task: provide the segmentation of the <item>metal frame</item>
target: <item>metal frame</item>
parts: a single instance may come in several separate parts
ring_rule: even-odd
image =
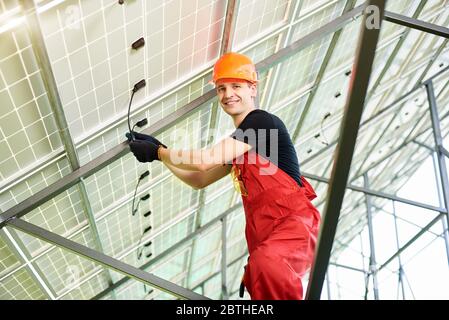
[[[207,298],[194,292],[181,287],[177,285],[146,272],[99,252],[82,245],[32,224],[17,218],[10,221],[8,225],[26,233],[67,250],[110,268],[127,276],[132,277],[137,280],[184,299],[189,299],[202,300]]]
[[[447,172],[443,158],[445,154],[444,149],[442,146],[442,142],[441,131],[439,127],[439,119],[436,106],[436,101],[432,84],[432,80],[428,80],[422,85],[425,85],[427,90],[430,109],[432,116],[432,123],[434,136],[436,144],[436,150],[440,152],[437,154],[441,178],[443,182],[443,190],[445,185],[447,191]],[[433,208],[440,213],[424,227],[402,247],[397,249],[399,250],[383,263],[376,271],[377,272],[383,269],[411,245],[431,228],[436,223],[445,216],[448,217],[447,205],[445,208]],[[385,197],[385,195],[381,193],[371,193],[371,191],[367,189],[367,184],[363,189],[358,187],[350,186],[350,185],[346,188],[364,192],[366,194],[378,195],[387,198],[389,198],[394,201],[399,201],[420,207],[431,209],[426,205],[418,204],[408,200],[400,199],[394,196],[392,197]],[[403,277],[405,276],[400,261],[399,274],[399,284],[403,287]],[[443,225],[445,236],[447,233],[447,228]],[[423,146],[427,149],[432,149],[427,146]],[[321,181],[325,181],[328,179],[321,179]],[[404,298],[405,292],[402,288]],[[395,224],[396,222],[396,216],[395,218]],[[372,232],[372,228],[370,232]]]
[[[368,128],[370,124],[374,121],[379,121],[379,118],[385,116],[389,112],[398,104],[405,101],[404,100],[408,97],[415,92],[421,88],[424,82],[418,82],[416,86],[412,89],[381,110],[372,116],[368,119],[362,122],[360,126],[360,130]],[[309,157],[302,161],[301,162],[302,167],[307,163],[314,160],[320,153],[326,152],[338,143],[338,140],[335,140],[328,145],[321,149],[315,154]],[[449,66],[441,70],[437,73],[426,80],[426,81],[434,79],[445,73],[449,71]]]
[[[432,80],[431,80],[424,83],[426,89],[432,123],[433,132],[436,148],[436,152],[439,171],[441,181],[442,185],[442,191],[445,208],[449,208],[449,181],[445,159],[445,153],[444,151],[442,135],[440,125],[436,100],[434,92],[433,84]],[[449,222],[449,214],[446,212],[447,218]]]
[[[367,100],[371,100],[370,99],[376,90],[386,73],[388,71],[392,64],[399,51],[406,39],[411,30],[410,29],[406,29],[401,38],[396,45],[389,57],[378,77],[375,81],[369,92],[367,96]],[[412,17],[416,19],[420,15],[423,10],[425,6],[427,1],[425,0],[421,0]]]
[[[304,110],[301,114],[300,118],[294,131],[292,135],[292,141],[296,141],[298,138],[300,130],[303,124],[313,102],[319,86],[322,81],[327,68],[335,48],[341,36],[343,30],[341,29],[334,33],[331,41],[319,70],[316,78],[306,102]],[[345,13],[354,7],[356,0],[347,0],[344,8],[343,9],[343,13]]]
[[[410,32],[412,30],[408,29],[403,33],[401,38],[396,45],[378,77],[369,92],[367,100],[369,100],[374,94],[376,90],[379,86],[384,76],[389,69]],[[424,78],[436,59],[441,53],[446,44],[447,39],[440,47],[436,52],[433,57],[428,64],[421,76],[417,81],[416,85],[410,92],[410,93],[415,91],[421,87],[421,82]],[[407,18],[415,21],[419,21],[415,19],[421,14],[426,4],[426,1],[421,1],[415,11],[412,18]],[[382,134],[368,153],[357,171],[356,176],[357,178],[360,174],[360,171],[368,158],[368,155],[371,153],[381,140],[384,134]],[[384,110],[396,105],[396,103],[402,101],[402,97],[386,108]],[[398,111],[394,117],[391,120],[387,127],[395,120],[399,112]],[[436,77],[440,72],[435,75],[432,78]],[[381,114],[383,110],[382,111],[377,114]],[[399,15],[398,15],[400,17],[404,17]],[[385,129],[384,133],[387,131]],[[405,95],[408,96],[408,93]]]
[[[221,271],[219,271],[212,274],[193,287],[193,290],[195,290],[199,288],[204,286],[204,284],[213,278],[219,275]],[[241,255],[226,265],[226,268],[228,268],[239,262],[244,261],[244,258],[246,258],[248,254],[245,251],[245,253]],[[231,296],[236,292],[232,292],[228,295]]]
[[[349,172],[362,113],[370,77],[380,30],[375,28],[371,29],[366,28],[366,23],[368,16],[366,12],[363,18],[354,65],[354,71],[351,80],[350,92],[346,103],[339,142],[335,154],[335,158],[330,183],[330,191],[328,194],[321,226],[314,260],[311,271],[307,290],[306,299],[317,300],[321,298],[321,293],[326,271],[329,261],[333,242],[335,235]],[[379,10],[380,18],[380,23],[382,23],[385,1],[383,0],[369,0],[366,4],[376,6]]]
[[[403,266],[401,258],[402,257],[398,254],[398,290],[399,292],[399,287],[400,285],[401,289],[403,300],[405,300],[405,291],[403,279],[404,273]],[[397,219],[395,206],[395,202],[393,200],[392,204],[393,208],[393,212],[395,231],[396,249],[398,252],[400,248],[398,232]]]
[[[100,263],[104,263],[113,259],[110,265],[114,268],[123,267],[123,270],[119,271],[129,276],[131,275],[125,271],[131,266],[117,264],[118,261],[106,256],[101,256],[101,254],[92,250],[92,252],[85,251],[86,248],[77,244],[32,225],[17,218],[23,215],[72,186],[80,182],[82,178],[92,174],[122,156],[127,152],[127,148],[126,143],[122,143],[109,152],[105,155],[94,160],[70,174],[54,184],[0,215],[0,228],[8,224],[14,227],[33,234],[47,241],[51,241],[64,248],[73,250],[78,254],[84,255],[90,258],[97,257],[92,260],[99,262],[97,254],[102,258]],[[337,19],[320,29],[310,37],[299,40],[290,46],[284,49],[261,62],[258,66],[259,69],[268,68],[279,63],[313,41],[336,29],[340,29],[345,22],[361,12],[363,5],[346,14],[344,19]],[[417,239],[423,234],[441,218],[445,215],[448,218],[447,210],[442,208],[427,205],[369,190],[366,185],[364,189],[355,186],[346,186],[357,191],[363,192],[368,195],[380,196],[395,201],[403,202],[439,212],[435,218],[393,256],[384,263],[378,270],[383,268]],[[154,134],[161,131],[178,122],[212,98],[215,94],[211,90],[173,114],[168,118],[147,129],[147,133]],[[419,20],[411,19],[417,29],[427,31],[422,28],[431,28],[430,33],[441,32],[435,25],[421,24]],[[154,259],[146,267],[157,261],[165,257],[179,246],[180,241],[165,252]],[[432,82],[428,80],[425,84],[428,89],[429,99],[432,108],[431,94],[433,94],[433,89]],[[448,152],[437,142],[437,150],[439,153],[439,157],[448,156]],[[138,280],[154,285],[151,281],[156,280],[149,278],[147,273]],[[397,101],[377,114],[362,125],[362,126],[383,113],[388,108],[399,103]],[[439,172],[446,172],[446,179],[441,179],[446,186],[445,203],[447,209],[447,173],[445,169]],[[339,267],[350,268],[356,271],[366,272],[352,267],[339,265],[331,262],[330,264]],[[194,237],[205,229],[202,228],[213,225],[208,224],[196,231],[190,236]],[[312,179],[315,178],[320,181],[325,181],[326,179],[304,174]],[[120,285],[119,282],[107,289],[109,292]],[[335,182],[331,177],[331,191]],[[437,114],[435,117],[435,124],[439,122]],[[224,218],[227,214],[224,213],[218,216]],[[171,288],[170,282],[163,284]],[[412,90],[412,92],[419,88],[419,84]],[[408,96],[410,92],[400,98],[403,99]],[[394,22],[391,15],[388,21]],[[179,288],[184,294],[185,289]],[[130,278],[123,278],[124,282]],[[214,224],[219,220],[214,219]],[[447,30],[443,30],[446,34],[447,38]],[[130,270],[134,273],[138,270]],[[433,97],[433,104],[435,101],[435,97]],[[309,282],[309,289],[312,283]],[[365,76],[370,76],[368,72]],[[231,212],[229,208],[226,212]],[[350,97],[347,102],[350,103]],[[405,20],[403,17],[398,18]],[[364,97],[358,96],[359,99]],[[373,3],[378,1],[370,1]],[[354,79],[357,76],[353,75]],[[227,260],[224,257],[223,261]],[[357,14],[356,9],[359,10]],[[439,136],[441,139],[441,132]],[[434,107],[436,111],[435,103]],[[233,207],[237,207],[241,204]],[[210,276],[212,277],[218,274]]]
[[[77,152],[70,133],[55,79],[51,66],[51,63],[47,52],[43,35],[41,30],[39,17],[37,13],[37,7],[34,1],[20,0],[20,4],[27,21],[28,33],[30,36],[33,50],[36,57],[37,63],[41,71],[41,75],[55,119],[64,148],[72,170],[77,170],[80,166]],[[84,181],[81,178],[77,185],[84,214],[89,225],[95,245],[98,251],[103,252],[103,248],[88,195]],[[111,274],[108,272],[107,278],[110,285],[113,283]]]
[[[221,300],[225,300],[229,299],[229,297],[227,285],[227,252],[227,218],[226,216],[221,219],[222,238],[221,241],[221,296]]]
[[[377,271],[375,249],[374,236],[373,227],[372,204],[371,206],[370,196],[366,194],[365,196],[367,213],[367,221],[369,238],[370,256],[369,272],[367,276],[367,280],[371,275],[373,278],[373,288],[374,296],[375,300],[379,300],[378,286],[377,275]],[[369,180],[366,172],[364,175],[364,187],[369,189]],[[368,286],[366,288],[365,299],[367,298]]]
[[[0,230],[0,234],[11,250],[18,258],[22,263],[24,267],[29,273],[41,290],[48,298],[52,300],[56,300],[56,294],[48,283],[41,270],[32,262],[30,260],[24,249],[23,251],[23,245],[16,235],[6,229],[2,229],[4,230]]]
[[[144,270],[150,267],[171,254],[181,246],[187,242],[192,240],[203,233],[207,230],[213,227],[218,223],[225,217],[232,213],[236,210],[243,206],[239,203],[228,209],[224,212],[210,221],[179,241],[163,252],[150,261],[141,266],[139,269]],[[112,286],[104,290],[93,298],[93,300],[99,299],[104,296],[108,294],[112,290],[114,290],[128,281],[131,278],[123,278],[117,282]]]
[[[425,209],[434,211],[442,213],[446,213],[446,209],[442,207],[436,207],[432,205],[422,203],[393,195],[382,192],[369,189],[365,187],[361,187],[350,184],[346,184],[346,188],[351,190],[364,193],[368,195],[374,196],[399,202],[418,207]],[[321,182],[330,183],[330,179],[306,173],[302,173],[305,177],[313,180]]]
[[[429,222],[425,227],[414,236],[403,246],[394,254],[381,265],[378,269],[378,271],[380,271],[384,268],[397,257],[401,253],[417,240],[420,236],[424,234],[429,229],[444,216],[444,213],[439,213],[436,217]]]
[[[228,0],[227,4],[225,21],[223,31],[220,52],[220,56],[231,50],[236,25],[238,10],[240,4],[240,0]],[[198,196],[198,208],[195,217],[194,231],[198,230],[201,226],[201,217],[206,195],[206,190],[200,189]],[[191,277],[190,276],[193,266],[193,259],[196,248],[196,241],[192,240],[192,249],[190,254],[190,258],[186,263],[186,267],[188,272],[186,287],[191,287],[190,281]],[[209,128],[215,128],[219,120],[219,107],[218,102],[214,102],[212,105]],[[207,141],[203,142],[202,148],[212,143],[214,138],[209,133]],[[227,277],[224,270],[223,278]],[[225,291],[222,296],[226,296]]]
[[[442,197],[442,190],[441,185],[442,184],[438,183],[439,179],[438,171],[437,169],[438,165],[437,160],[437,156],[436,152],[432,152],[432,156],[434,172],[434,175],[437,187],[439,204],[441,206],[443,202]],[[449,265],[449,235],[447,219],[446,220],[443,216],[442,219],[442,225],[444,232],[443,234],[445,242],[447,260]],[[449,214],[449,209],[448,211],[448,216]]]
[[[390,22],[425,32],[439,36],[449,39],[449,28],[444,27],[433,24],[427,22],[412,18],[402,15],[387,11],[385,11],[384,20]]]
[[[266,85],[267,89],[261,99],[263,105],[270,109],[273,95],[277,86],[277,80],[282,66],[281,63],[268,72]],[[297,14],[303,4],[304,0],[297,0],[290,14],[289,21],[285,37],[282,41],[279,41],[283,38],[279,35],[276,51],[278,50],[282,43],[282,48],[285,48],[291,40],[292,32],[293,29],[296,24],[295,19],[296,21]]]

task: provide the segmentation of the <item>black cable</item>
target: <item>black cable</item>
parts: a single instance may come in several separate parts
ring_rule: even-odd
[[[140,183],[141,179],[139,177],[138,183],[136,185],[133,197],[132,206],[132,216],[136,215],[135,214],[135,210],[134,207],[135,199],[138,187]]]
[[[321,143],[325,144],[327,146],[329,145],[328,141],[324,133],[323,124],[326,119],[332,114],[328,113],[323,117],[323,118],[321,122],[320,128],[321,134],[324,139],[324,142],[322,139]]]
[[[146,118],[143,119],[135,123],[132,128],[132,131],[134,131],[134,129],[137,125],[140,129],[141,128],[147,124],[148,122]]]
[[[136,200],[137,189],[139,186],[141,180],[142,180],[150,174],[150,171],[146,170],[148,171],[146,171],[140,175],[139,180],[137,180],[137,184],[135,190],[134,188],[133,202],[131,210],[132,215],[135,215],[137,210],[134,209],[134,204]],[[142,200],[146,200],[151,196],[148,194],[141,198],[146,198]]]
[[[143,248],[139,253],[140,245],[144,234],[143,232],[139,240],[137,248],[137,259],[140,260],[140,258],[143,252]]]
[[[134,135],[133,135],[130,123],[130,112],[133,98],[135,91],[136,90],[132,90],[132,94],[130,100],[128,110],[128,119],[127,117],[128,122],[128,126],[132,142],[133,141],[136,139],[134,139]]]
[[[146,195],[140,198],[135,207],[135,209],[133,209],[133,216],[136,213],[139,207],[139,205],[141,201],[145,201],[149,199],[150,195],[147,193]]]
[[[143,237],[148,231],[152,229],[152,227],[150,226],[146,228],[142,234],[139,240],[137,248],[137,258],[139,261],[141,256],[142,256],[144,248],[143,247],[147,247],[151,245],[152,243],[152,241],[150,241],[144,244],[141,250],[139,250]]]
[[[135,209],[134,207],[137,190],[141,180],[142,180],[149,175],[149,171],[148,170],[141,174],[138,180],[138,182],[135,188],[134,195],[133,194],[132,209],[132,214],[134,217],[135,213]],[[145,200],[149,198],[149,195],[148,196],[148,198],[144,199]],[[145,196],[146,198],[147,196],[147,195]]]
[[[130,100],[128,110],[128,128],[130,131],[131,141],[135,141],[134,136],[132,133],[132,131],[130,123],[130,111],[135,91],[136,92],[147,85],[145,79],[143,79],[141,80],[135,84],[132,90],[132,94]],[[142,119],[141,121],[143,121]]]

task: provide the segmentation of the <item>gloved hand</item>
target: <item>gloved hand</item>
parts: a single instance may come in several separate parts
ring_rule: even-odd
[[[159,146],[160,145],[161,145],[166,148],[168,147],[162,143],[157,139],[152,136],[132,131],[133,137],[134,135],[135,140],[141,140],[150,142],[155,144]],[[128,141],[131,141],[131,134],[132,133],[128,132],[124,135],[127,137]]]
[[[158,151],[159,145],[156,144],[149,141],[143,140],[133,140],[135,141],[130,141],[129,144],[131,150],[139,162],[151,162],[155,160],[160,160],[158,157]]]

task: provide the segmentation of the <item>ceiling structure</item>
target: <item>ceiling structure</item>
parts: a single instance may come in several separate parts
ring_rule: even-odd
[[[243,207],[228,177],[202,190],[194,190],[182,183],[159,163],[143,164],[136,161],[126,147],[127,110],[131,89],[141,78],[147,81],[146,87],[135,94],[131,114],[132,123],[147,117],[146,130],[172,148],[202,148],[216,143],[233,129],[233,124],[217,103],[210,80],[212,65],[222,52],[237,51],[249,55],[258,66],[260,81],[258,98],[261,108],[277,114],[285,123],[293,139],[303,172],[319,195],[313,202],[323,212],[345,105],[348,96],[365,1],[345,0],[224,1],[218,0],[125,1],[122,6],[116,1],[65,0],[39,1],[34,5],[28,1],[1,0],[0,5],[0,211],[19,213],[22,220],[178,285],[213,299],[237,296],[242,270],[247,258]],[[383,21],[348,180],[351,186],[346,190],[331,255],[332,262],[367,225],[363,176],[369,181],[369,188],[393,196],[431,153],[424,147],[435,144],[423,80],[432,79],[443,133],[447,132],[449,100],[448,80],[449,48],[444,37],[387,21]],[[173,295],[142,283],[92,261],[6,225],[0,232],[0,299],[174,299]],[[387,11],[440,26],[449,26],[449,0],[402,1],[387,1]],[[151,198],[139,202],[137,215],[132,215],[133,197],[139,176],[147,170],[151,173],[138,185],[137,200],[149,193]],[[388,198],[372,197],[372,206],[382,209]],[[136,51],[130,45],[141,37],[145,39],[145,46]],[[222,245],[226,247],[226,268],[222,268]],[[57,182],[61,183],[53,191],[49,186]],[[223,276],[228,291],[222,291]],[[438,214],[429,214],[429,222]]]

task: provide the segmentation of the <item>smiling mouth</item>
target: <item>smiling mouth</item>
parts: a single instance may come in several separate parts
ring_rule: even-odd
[[[236,101],[235,100],[231,101],[228,101],[223,104],[227,105],[233,105],[239,102],[240,101]]]

